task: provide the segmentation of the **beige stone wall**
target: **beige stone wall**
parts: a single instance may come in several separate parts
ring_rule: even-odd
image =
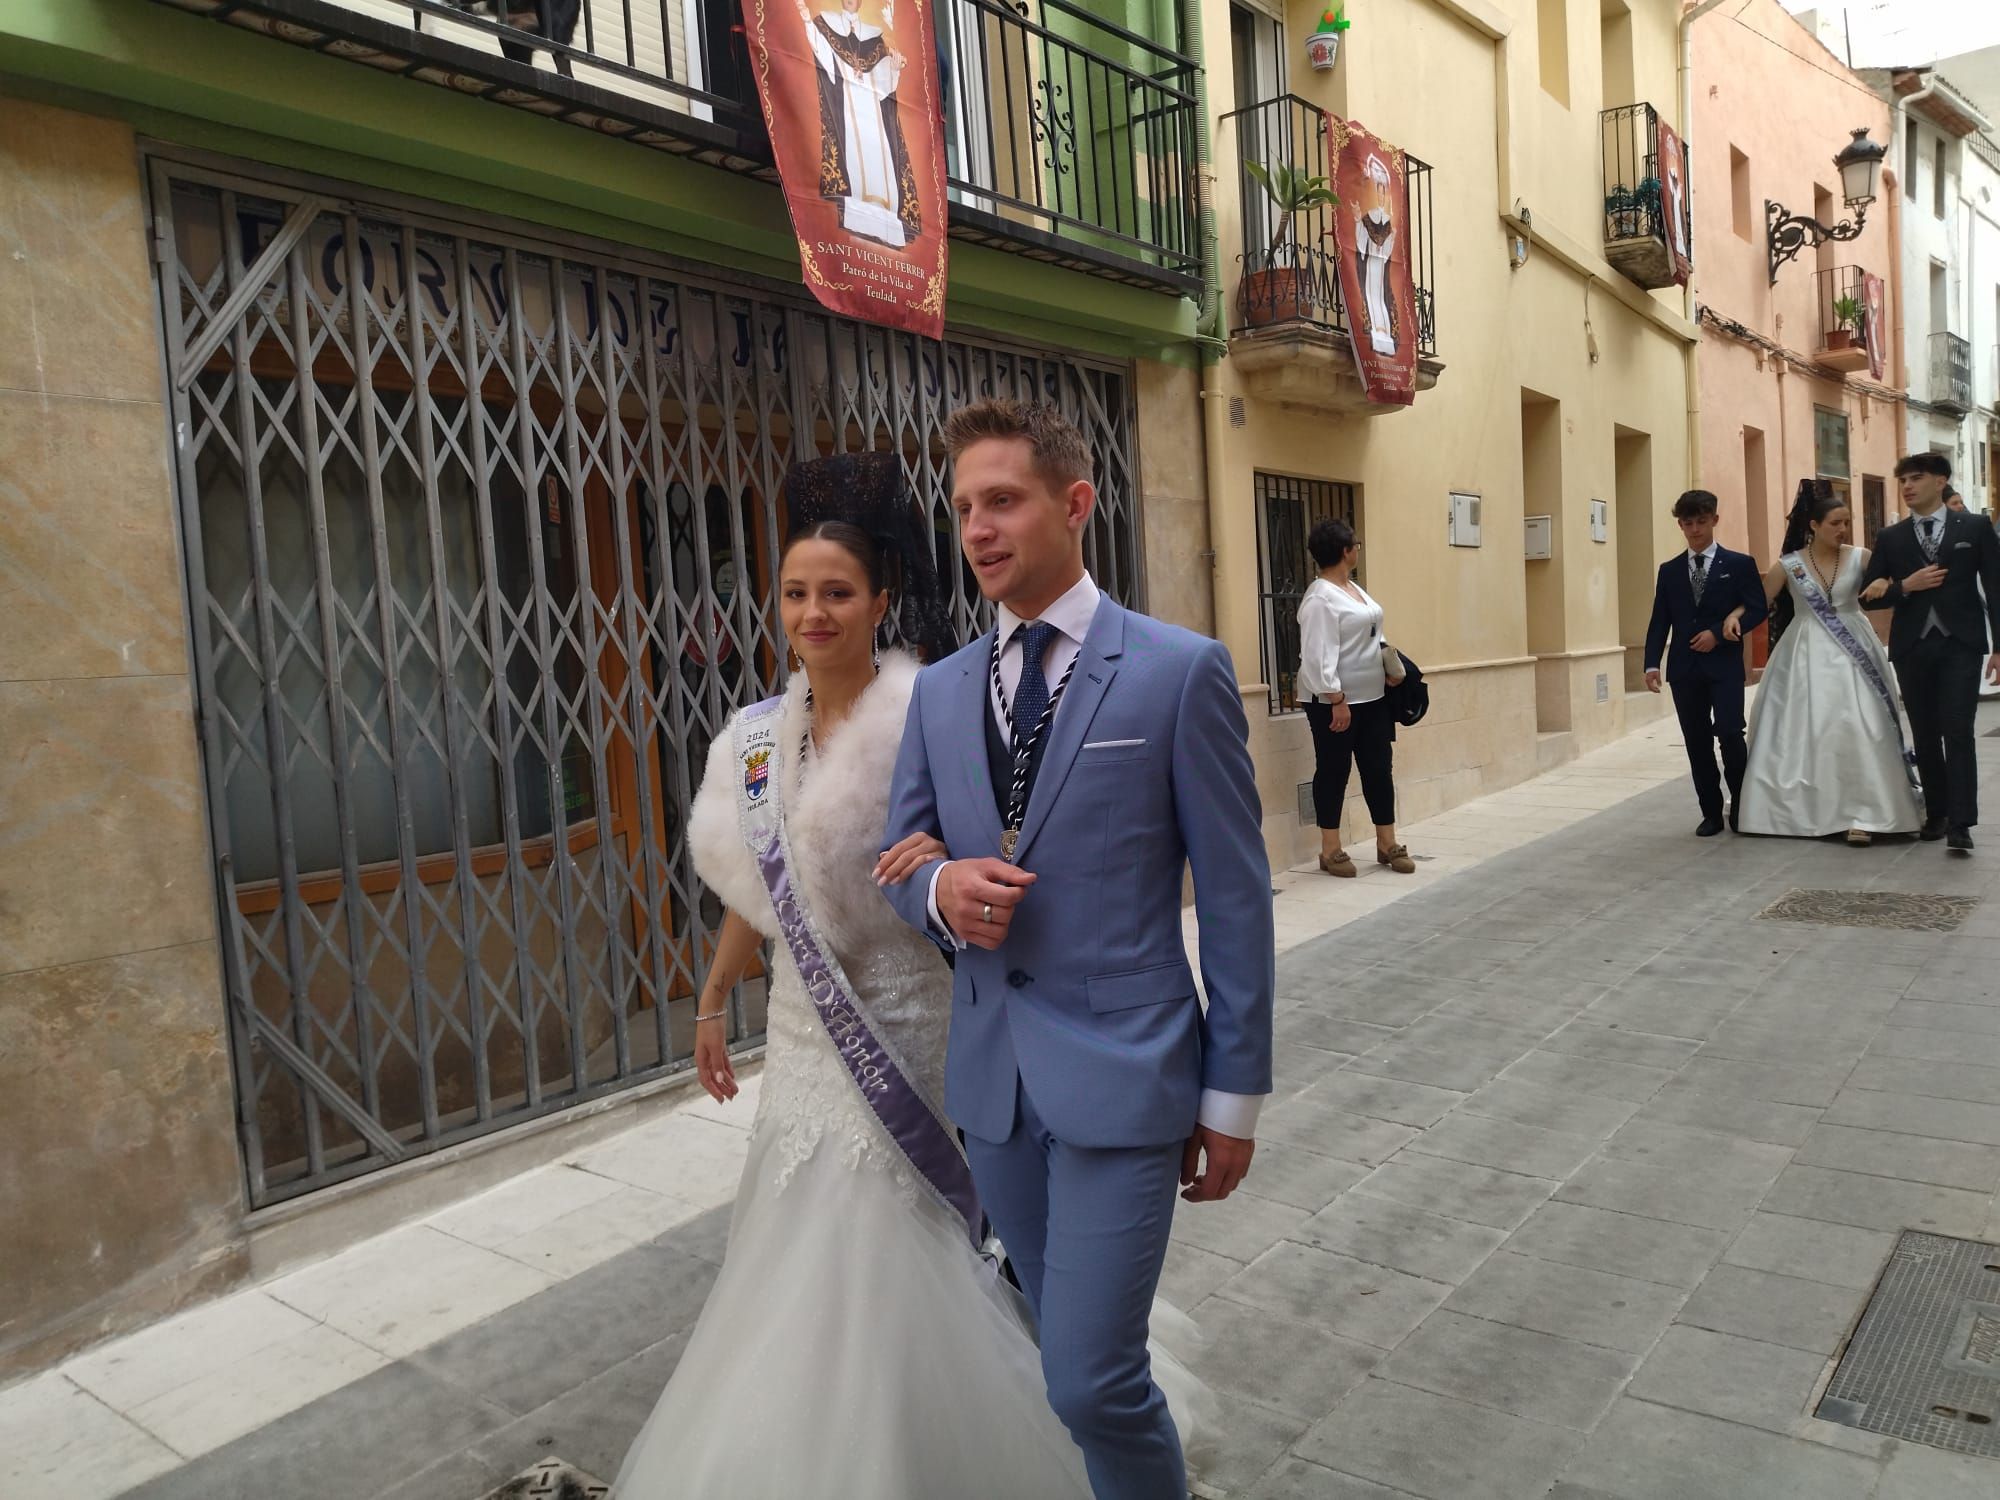
[[[1205,634],[1214,634],[1214,621],[1199,371],[1149,360],[1136,364],[1142,499],[1142,535],[1148,613]]]
[[[136,145],[129,128],[104,120],[0,97],[0,1132],[8,1159],[0,1194],[0,1378],[145,1319],[239,1275],[242,1197],[181,588],[160,358]]]
[[[1689,481],[1692,439],[1687,381],[1694,338],[1678,289],[1645,293],[1603,260],[1600,108],[1634,92],[1675,120],[1680,108],[1672,7],[1633,5],[1629,22],[1609,27],[1598,6],[1569,5],[1564,88],[1545,88],[1535,0],[1422,0],[1374,10],[1349,33],[1331,75],[1298,67],[1297,42],[1313,28],[1320,6],[1293,0],[1282,6],[1293,60],[1289,90],[1359,122],[1432,166],[1431,260],[1442,376],[1406,410],[1368,416],[1318,407],[1298,380],[1279,397],[1227,359],[1217,375],[1225,396],[1244,397],[1243,423],[1225,425],[1221,463],[1227,577],[1218,576],[1217,632],[1231,647],[1245,682],[1261,674],[1254,484],[1257,471],[1354,486],[1366,587],[1385,605],[1387,637],[1423,665],[1432,687],[1432,713],[1397,742],[1399,822],[1412,822],[1607,742],[1661,712],[1662,700],[1632,689],[1658,561],[1680,544],[1667,508]],[[1315,835],[1297,816],[1297,785],[1312,774],[1304,720],[1270,716],[1261,693],[1247,697],[1265,790],[1267,839],[1275,858],[1310,851]],[[1242,127],[1217,122],[1215,195],[1232,325],[1242,217],[1238,179]],[[1484,539],[1476,548],[1447,544],[1450,493],[1480,496]],[[1553,517],[1554,556],[1527,561],[1522,526],[1528,514]],[[1208,83],[1218,112],[1236,108],[1234,73],[1211,56]],[[1228,6],[1204,0],[1204,28],[1211,38],[1227,37]],[[1351,839],[1366,821],[1357,778],[1350,781],[1345,822]],[[1510,239],[1527,216],[1534,236],[1525,265],[1511,265]],[[1607,503],[1606,535],[1592,535],[1592,500]]]

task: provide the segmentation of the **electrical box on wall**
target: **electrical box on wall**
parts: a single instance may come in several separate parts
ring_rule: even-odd
[[[1553,558],[1553,518],[1549,515],[1531,515],[1524,518],[1524,557],[1528,560],[1549,560]]]
[[[1477,547],[1481,545],[1481,497],[1476,494],[1453,492],[1449,498],[1448,544],[1457,547]]]
[[[1608,503],[1600,499],[1593,499],[1589,502],[1590,528],[1592,542],[1603,543],[1608,542]]]

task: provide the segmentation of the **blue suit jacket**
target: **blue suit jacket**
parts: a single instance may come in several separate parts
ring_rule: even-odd
[[[1740,626],[1745,637],[1769,614],[1761,577],[1754,558],[1718,546],[1698,605],[1695,600],[1685,551],[1660,566],[1653,609],[1645,645],[1644,669],[1658,669],[1665,654],[1665,680],[1670,683],[1696,675],[1741,681],[1744,675],[1742,641],[1730,642],[1721,635],[1724,620],[1739,604],[1745,609]],[[1691,638],[1705,630],[1714,632],[1717,643],[1713,650],[1702,654],[1690,649]]]
[[[1245,1095],[1271,1091],[1274,949],[1270,878],[1242,702],[1228,653],[1219,643],[1129,611],[1102,599],[1055,721],[1023,823],[1017,862],[1037,874],[999,950],[966,949],[957,960],[946,1091],[946,1110],[972,1136],[999,1143],[1013,1130],[1017,1078],[1055,1138],[1084,1147],[1155,1146],[1190,1136],[1203,1087]],[[956,858],[998,856],[1002,832],[985,750],[991,634],[919,674],[893,783],[885,847],[919,830],[939,837]],[[1181,929],[1183,874],[1192,868],[1208,1008],[1198,1002]],[[934,863],[887,892],[905,920],[928,934],[927,900]]]

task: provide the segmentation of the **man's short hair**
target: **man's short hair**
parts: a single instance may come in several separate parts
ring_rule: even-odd
[[[1682,493],[1673,505],[1672,514],[1676,520],[1694,519],[1704,515],[1715,515],[1719,513],[1719,501],[1714,493],[1699,489],[1691,489]]]
[[[1093,468],[1090,452],[1079,430],[1061,411],[1050,405],[994,396],[952,411],[945,424],[944,433],[948,456],[955,462],[970,445],[983,440],[1024,440],[1030,445],[1034,466],[1052,490],[1061,491],[1078,482],[1092,480]]]
[[[1907,454],[1898,461],[1893,471],[1895,477],[1900,478],[1912,474],[1930,474],[1940,476],[1948,481],[1953,473],[1951,463],[1947,455],[1931,452]]]

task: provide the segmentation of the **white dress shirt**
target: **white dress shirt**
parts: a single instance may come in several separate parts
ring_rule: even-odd
[[[1082,649],[1101,600],[1101,592],[1087,572],[1039,616],[1040,622],[1054,626],[1058,632],[1047,648],[1042,667],[1051,692]],[[1238,1095],[1204,1088],[1198,1107],[1198,1122],[1225,1135],[1245,1139],[1253,1138],[1264,1095]],[[997,610],[997,630],[1001,643],[1000,676],[1009,706],[1018,693],[1024,654],[1018,633],[1027,622],[1004,603]],[[937,905],[937,885],[944,866],[942,862],[932,876],[929,891],[929,916],[937,931],[945,935],[961,952],[967,945],[944,920]],[[1004,743],[1012,746],[1012,724],[998,695],[992,689],[989,672],[988,700]],[[1065,706],[1059,702],[1055,716],[1060,720]]]
[[[1314,580],[1303,597],[1297,613],[1302,650],[1295,692],[1302,703],[1343,692],[1349,706],[1379,701],[1385,694],[1385,675],[1382,658],[1384,610],[1355,582],[1353,594],[1323,577]]]

